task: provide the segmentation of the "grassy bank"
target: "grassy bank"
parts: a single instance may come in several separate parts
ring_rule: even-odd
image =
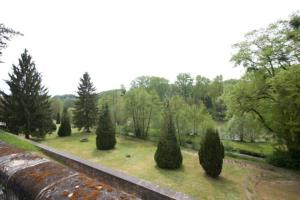
[[[21,139],[20,139],[14,135],[8,133],[2,130],[0,130],[0,141],[4,141],[5,143],[10,144],[17,147],[30,151],[33,151],[38,152],[39,150],[38,148],[31,144]]]
[[[220,178],[217,180],[207,177],[199,164],[197,153],[194,151],[183,151],[183,167],[177,170],[165,170],[157,168],[153,156],[157,147],[152,142],[126,137],[117,137],[118,143],[114,150],[104,151],[100,151],[96,149],[95,140],[95,134],[87,134],[89,142],[79,142],[80,139],[84,134],[76,132],[69,137],[60,138],[55,135],[48,136],[42,143],[73,154],[78,156],[114,169],[155,183],[168,188],[188,194],[198,199],[246,199],[249,194],[254,195],[259,192],[260,188],[252,188],[256,186],[252,182],[257,182],[258,176],[263,173],[268,175],[269,181],[265,184],[272,184],[272,180],[277,181],[278,174],[273,171],[264,169],[270,167],[267,165],[262,165],[268,167],[261,167],[248,162],[230,158],[225,159],[223,171]],[[296,199],[297,193],[292,189],[287,189],[276,195],[268,194],[267,199],[281,199],[286,196],[290,199]],[[280,180],[289,180],[297,176],[284,172],[279,173]]]

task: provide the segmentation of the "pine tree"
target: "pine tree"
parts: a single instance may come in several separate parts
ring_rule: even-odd
[[[217,130],[208,129],[201,143],[201,145],[200,149],[198,153],[199,159],[200,164],[208,175],[214,178],[218,177],[222,170],[223,161],[224,155],[224,148],[222,143],[220,140],[219,135]]]
[[[97,115],[97,96],[95,92],[95,88],[88,73],[86,72],[80,80],[77,95],[78,93],[78,97],[75,103],[74,118],[73,116],[74,125],[80,130],[83,128],[85,131],[90,132],[90,128],[94,126],[96,121]]]
[[[61,124],[58,131],[58,136],[62,137],[66,136],[70,136],[71,134],[71,130],[70,117],[68,111],[69,110],[65,107],[63,111],[61,120]]]
[[[115,131],[110,115],[109,109],[107,104],[104,105],[100,113],[97,130],[96,131],[97,136],[96,139],[96,143],[97,149],[104,150],[106,150],[113,149],[116,143],[115,132]]]
[[[9,80],[5,81],[10,90],[10,95],[0,90],[1,99],[0,97],[1,105],[0,103],[1,109],[0,118],[6,122],[9,131],[16,134],[20,133],[24,133],[26,138],[30,136],[40,137],[44,137],[46,133],[51,133],[54,127],[51,117],[51,110],[47,88],[42,85],[42,79],[41,75],[37,70],[33,61],[26,48],[20,57],[18,66],[14,65],[12,67],[12,72],[9,76]]]
[[[56,118],[56,124],[60,124],[61,121],[60,117],[60,113],[58,111]]]
[[[162,130],[162,135],[158,144],[156,152],[154,158],[158,166],[158,167],[166,169],[176,169],[180,167],[182,163],[182,156],[179,144],[178,144],[176,136],[175,127],[173,121],[172,112],[171,114],[170,110],[168,105],[167,108],[165,112],[164,121],[164,126]]]

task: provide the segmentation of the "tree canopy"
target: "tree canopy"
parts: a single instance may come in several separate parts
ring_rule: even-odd
[[[46,87],[42,85],[42,76],[37,70],[31,56],[25,48],[19,60],[19,65],[12,65],[12,72],[9,76],[9,80],[5,81],[9,88],[10,94],[0,91],[2,98],[0,98],[1,102],[1,108],[2,112],[0,113],[1,117],[7,124],[10,131],[16,133],[24,133],[28,139],[30,135],[40,137],[44,137],[46,133],[52,132],[54,128],[51,116],[51,112],[48,91]]]
[[[90,75],[86,72],[80,80],[77,93],[78,95],[77,99],[75,102],[73,121],[74,124],[80,131],[83,127],[85,131],[90,132],[91,127],[95,125],[97,117],[97,99],[96,92],[95,94],[96,89],[91,81]]]

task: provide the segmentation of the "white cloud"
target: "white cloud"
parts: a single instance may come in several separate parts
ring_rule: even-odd
[[[1,2],[0,22],[22,32],[25,36],[15,38],[9,44],[9,48],[5,49],[3,59],[6,63],[0,65],[0,88],[6,87],[2,80],[6,79],[12,63],[17,64],[17,60],[24,48],[28,49],[36,63],[38,69],[43,75],[45,85],[49,88],[50,94],[56,94],[75,93],[81,75],[86,71],[90,73],[98,91],[119,87],[122,83],[126,85],[134,78],[141,75],[151,75],[162,76],[174,81],[179,72],[188,72],[195,76],[199,74],[212,78],[220,73],[226,78],[239,78],[243,70],[239,68],[233,68],[233,64],[229,62],[232,51],[231,45],[240,40],[245,33],[254,29],[264,26],[281,18],[286,18],[300,7],[300,0],[263,1],[259,0],[195,1],[158,0],[146,1],[138,0],[82,1],[57,1],[21,1],[9,0]]]

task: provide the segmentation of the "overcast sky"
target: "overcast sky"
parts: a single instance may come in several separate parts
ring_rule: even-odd
[[[3,51],[4,56],[0,59],[6,62],[0,65],[0,88],[7,88],[3,80],[8,78],[7,73],[11,71],[11,65],[17,63],[21,53],[27,48],[35,61],[37,68],[43,75],[43,84],[47,86],[51,95],[71,93],[75,93],[79,79],[85,71],[89,72],[98,91],[117,88],[124,83],[126,87],[136,76],[147,75],[162,76],[173,82],[180,71],[190,73],[194,76],[200,74],[211,79],[221,73],[225,79],[234,78],[239,78],[243,72],[242,68],[234,68],[233,64],[229,62],[233,50],[231,46],[242,39],[245,33],[264,26],[279,19],[285,19],[291,14],[300,8],[300,0],[220,0],[198,1],[185,0],[179,1],[153,0],[149,1],[137,0],[116,0],[96,1],[84,0],[80,1],[70,0],[52,0],[46,1],[34,0],[1,0],[0,22],[23,33],[24,37],[16,37],[9,43],[9,47]]]

